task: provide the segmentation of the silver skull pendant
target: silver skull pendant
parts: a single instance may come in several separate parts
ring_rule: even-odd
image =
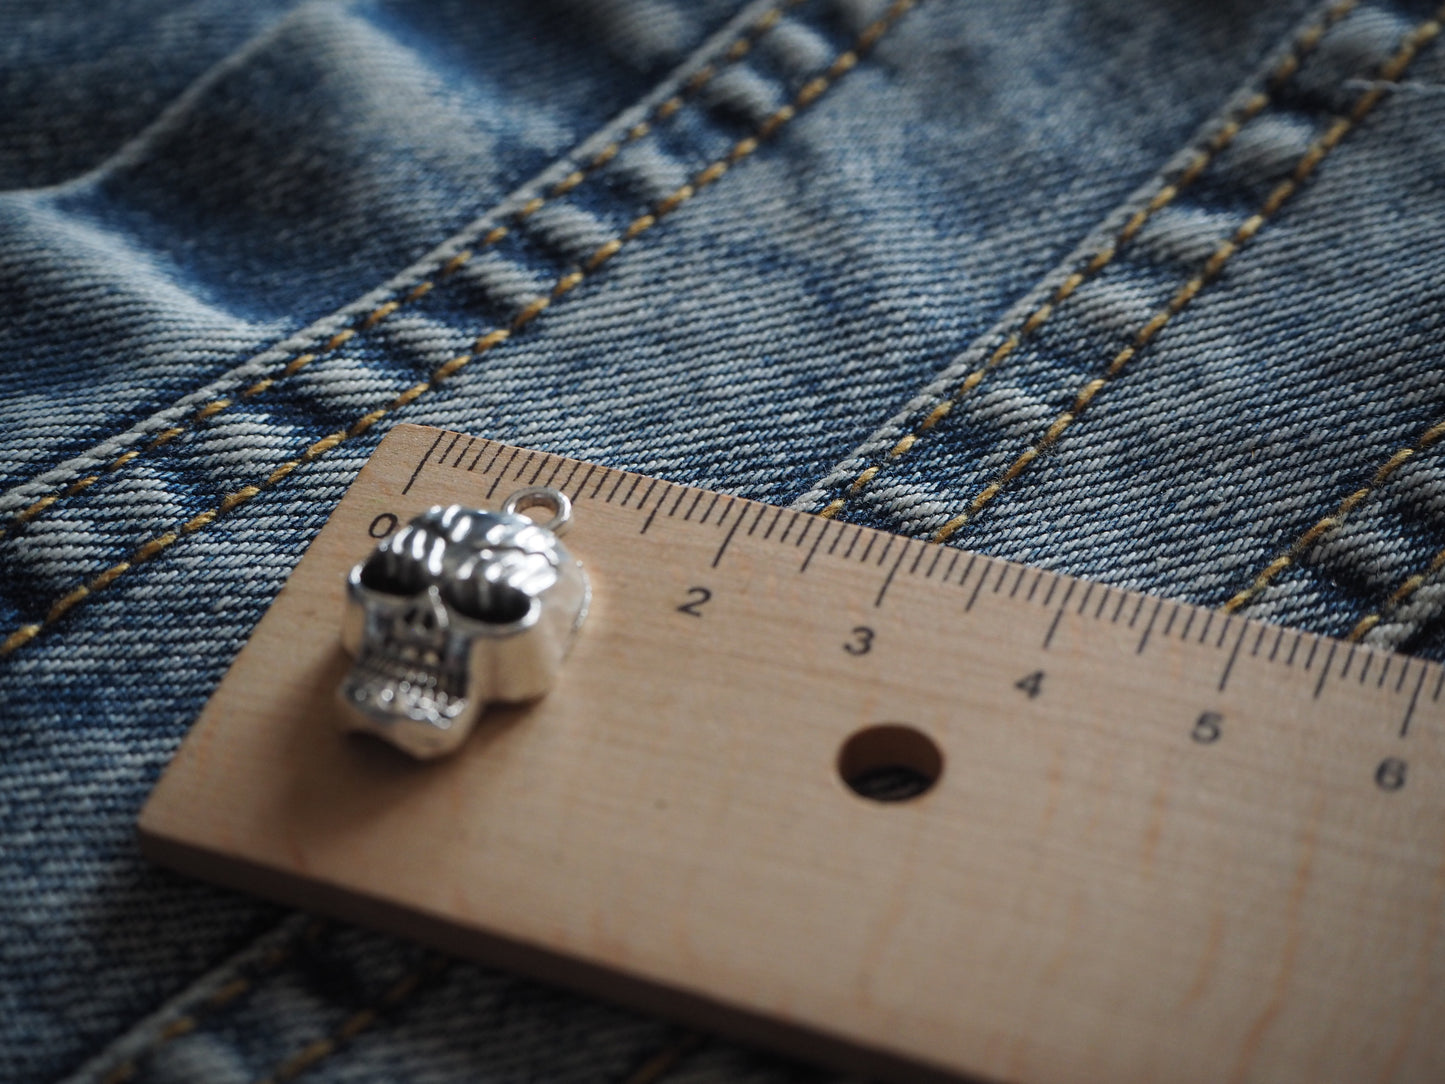
[[[522,703],[547,694],[586,614],[591,590],[584,570],[557,539],[570,520],[570,501],[558,491],[538,487],[513,494],[498,513],[459,506],[435,506],[381,541],[370,555],[349,571],[342,642],[354,661],[338,690],[347,729],[373,733],[417,758],[435,758],[460,746],[490,702]],[[542,524],[520,513],[522,508],[549,504],[555,514]]]

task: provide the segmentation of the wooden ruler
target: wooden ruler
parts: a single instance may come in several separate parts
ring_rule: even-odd
[[[417,426],[400,426],[384,440],[245,647],[145,808],[139,826],[147,854],[182,871],[413,937],[793,1052],[900,1079],[960,1075],[1037,1084],[1146,1081],[1439,1081],[1445,1078],[1445,671],[1440,666],[726,496]],[[379,743],[337,731],[333,693],[348,663],[337,641],[345,571],[391,529],[436,502],[496,507],[514,488],[533,483],[561,487],[576,503],[568,546],[589,568],[594,608],[554,693],[531,707],[495,711],[454,758],[418,765]]]

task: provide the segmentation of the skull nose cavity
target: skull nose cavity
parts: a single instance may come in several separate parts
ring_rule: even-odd
[[[428,639],[434,638],[438,633],[446,631],[450,624],[445,606],[435,590],[430,590],[409,605],[402,615],[401,620],[403,624],[413,635]]]

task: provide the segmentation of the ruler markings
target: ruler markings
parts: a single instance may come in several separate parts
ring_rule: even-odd
[[[1077,585],[1078,581],[1071,580],[1068,584],[1064,595],[1059,604],[1058,613],[1062,614],[1067,608],[1071,597]]]
[[[885,546],[875,564],[881,568],[893,546],[894,542],[898,536],[888,535]]]
[[[1318,639],[1312,639],[1310,649],[1305,661],[1304,668],[1307,672],[1311,670],[1320,642]]]
[[[1064,614],[1066,606],[1062,604],[1055,612],[1052,620],[1049,626],[1042,644],[1042,650],[1048,650],[1057,629]],[[1063,601],[1067,604],[1067,598]]]
[[[578,485],[577,490],[573,497],[574,502],[582,500],[588,482],[596,471],[598,467],[593,463],[589,468]]]
[[[1158,615],[1163,605],[1163,599],[1158,599],[1136,649],[1136,655],[1142,655],[1148,642]]]
[[[926,579],[932,579],[935,572],[943,557],[948,551],[947,547],[939,545],[934,547],[936,551],[934,559],[930,564],[925,576]],[[953,551],[957,560],[957,551]]]
[[[1048,608],[1060,582],[1060,577],[1056,574],[1051,574],[1051,579],[1049,588],[1042,602],[1042,607],[1046,609]]]
[[[1175,603],[1172,608],[1169,617],[1161,634],[1166,639],[1169,637],[1180,608],[1178,603]]]
[[[443,451],[437,456],[435,461],[442,466],[446,466],[446,461],[455,447],[462,439],[462,433],[451,434],[452,438]]]
[[[666,512],[667,518],[674,518],[679,510],[689,491],[687,487],[683,486],[678,489],[676,499],[670,509]],[[662,505],[666,500],[666,494],[664,493],[663,498],[660,502]],[[699,489],[698,493],[700,500],[701,492]]]
[[[994,594],[999,594],[1008,574],[1009,570],[1008,566],[997,559],[994,559],[999,574],[995,582],[992,592]]]
[[[1036,570],[1036,574],[1030,586],[1030,589],[1025,598],[1025,602],[1032,602],[1043,579],[1044,574],[1043,570]]]
[[[822,528],[815,539],[799,570],[800,574],[806,572],[828,531],[829,527],[833,525],[833,520],[824,520]],[[833,544],[834,548],[843,532],[840,524]],[[828,552],[832,554],[832,546]]]
[[[1352,645],[1349,650],[1345,660],[1341,674],[1339,676],[1339,680],[1344,680],[1348,675],[1356,653],[1356,646]],[[1328,663],[1326,668],[1328,669]]]
[[[637,489],[643,480],[643,476],[638,475],[634,477],[632,486],[630,486],[625,494],[621,503],[622,507],[627,507],[633,494]],[[649,485],[649,493],[651,487]]]
[[[1336,652],[1336,645],[1332,642],[1330,646],[1328,655],[1324,664],[1322,667],[1319,678],[1314,690],[1313,697],[1318,700],[1330,671],[1330,667]],[[1310,655],[1313,657],[1313,650]]]
[[[692,516],[701,502],[706,491],[699,489],[693,501],[688,507],[688,509],[684,516],[684,522],[690,522]]]
[[[664,488],[652,510],[648,515],[639,533],[645,535],[663,504],[666,500],[667,494],[666,488]],[[639,499],[637,507],[639,511],[646,507],[648,498],[657,484],[655,479],[647,488]]]
[[[799,513],[793,512],[789,518],[783,532],[778,541],[780,545],[786,542],[791,533],[792,529],[796,525]]]
[[[759,505],[758,514],[754,519],[747,533],[750,538],[753,535],[766,513],[772,509],[767,505]]]
[[[962,551],[956,550],[952,550],[952,555],[947,568],[944,572],[942,578],[942,582],[947,583],[962,557]],[[940,547],[944,550],[949,549],[946,547]]]
[[[1248,626],[1243,624],[1222,674],[1218,686],[1218,691],[1224,692],[1239,653],[1240,647],[1248,631]]]
[[[499,472],[495,475],[486,495],[486,499],[490,500],[504,479],[506,474],[512,463],[520,453],[520,448],[513,448],[511,454]]]
[[[1222,648],[1224,642],[1228,635],[1229,631],[1232,626],[1234,618],[1231,616],[1227,616],[1215,645],[1216,649]]]
[[[1300,645],[1303,641],[1303,635],[1302,630],[1297,630],[1293,639],[1291,649],[1288,656],[1286,665],[1292,668]],[[1313,656],[1313,648],[1310,656],[1311,660]]]
[[[738,515],[712,560],[711,567],[717,568],[733,538],[746,516],[747,505],[742,505]]]
[[[1399,735],[1402,739],[1408,736],[1411,724],[1424,683],[1427,672],[1427,667],[1421,664],[1419,677],[1416,683],[1400,727]]]
[[[971,611],[986,580],[988,571],[990,566],[986,564],[980,573],[979,578],[969,599],[965,607],[965,612]],[[972,560],[969,567],[971,571],[973,565]],[[967,576],[965,573],[965,581]],[[991,560],[986,558],[986,561]]]
[[[455,460],[451,465],[453,469],[457,468],[470,450],[475,445],[476,437],[468,437],[466,445],[459,451]]]
[[[481,463],[481,459],[490,449],[497,448],[490,457],[494,460],[501,455],[501,448],[489,441],[483,441],[480,448],[477,449],[477,453],[467,468],[467,474],[474,474],[477,469],[477,464]]]
[[[618,472],[608,488],[608,468],[533,451],[517,462],[521,450],[494,442],[442,432],[437,435],[414,468],[402,493],[409,492],[428,463],[434,460],[444,467],[492,475],[489,499],[509,473],[519,481],[531,470],[534,485],[546,474],[548,486],[561,476],[561,488],[582,500],[599,469],[601,473],[587,498],[613,504],[621,492],[623,507],[631,506],[644,476]],[[856,561],[888,569],[874,598],[874,607],[882,607],[901,569],[911,577],[952,579],[966,552],[856,525],[842,558],[852,560],[864,535],[868,536]],[[661,511],[676,519],[691,491],[681,522],[727,530],[710,563],[717,568],[744,525],[751,501],[652,478],[634,508],[648,511],[639,533],[646,534]],[[1394,694],[1403,696],[1407,682],[1411,689],[1398,731],[1400,738],[1410,734],[1431,666],[1422,660],[1413,681],[1408,678],[1415,660],[1405,659],[1397,666],[1394,656],[1365,651],[1357,673],[1354,664],[1359,645],[1350,646],[1335,666],[1339,645],[1331,641],[1311,696],[1318,700],[1331,679],[1343,681],[1353,673],[1360,687],[1374,674],[1374,688],[1383,692],[1392,673]],[[787,509],[761,504],[747,534],[754,536],[771,506],[773,513],[760,540],[808,550],[797,572],[805,573],[820,553],[834,557],[843,545],[848,525],[839,523],[828,539],[833,522]],[[989,593],[1023,601],[1050,608],[1063,575],[1025,566],[985,557],[964,610],[971,611],[989,583],[990,572],[997,569]],[[1132,592],[1085,580],[1074,614],[1098,622],[1121,623]],[[1251,623],[1226,615],[1215,633],[1214,648],[1230,650],[1218,683],[1218,692],[1226,692],[1251,631]],[[1173,603],[1161,635],[1171,636],[1182,609],[1189,610],[1177,638],[1188,643],[1200,612],[1205,616],[1194,643],[1205,646],[1215,625],[1216,611]],[[1043,650],[1049,650],[1081,581],[1070,578],[1043,638]],[[1311,672],[1323,638],[1296,630],[1283,665],[1292,668],[1307,634],[1311,639],[1303,669]],[[1134,653],[1142,656],[1156,628],[1165,600],[1156,598]],[[1250,659],[1260,658],[1270,625],[1255,625],[1247,654]],[[1282,654],[1287,628],[1277,627],[1265,662],[1276,664]],[[1129,614],[1128,627],[1136,627],[1151,596],[1139,594]],[[980,558],[971,553],[957,584],[964,588]],[[1441,668],[1430,694],[1432,703],[1445,691],[1445,668]],[[1047,589],[1040,592],[1045,576],[1050,577]],[[660,483],[656,501],[648,505]],[[880,534],[885,544],[876,550]]]
[[[963,588],[966,584],[978,559],[977,553],[970,553],[968,562],[958,582],[958,587]],[[963,556],[960,551],[960,558]],[[950,570],[953,568],[951,563]]]
[[[402,489],[402,495],[406,494],[412,487],[424,466],[447,433],[443,431],[438,433],[436,438],[413,470],[408,481]]]
[[[898,570],[907,554],[908,548],[908,541],[906,541],[898,556],[890,568],[880,588],[874,601],[874,608],[880,608],[888,590],[891,585]]]
[[[913,563],[909,570],[909,576],[916,575],[918,568],[922,561],[923,557],[927,554],[929,547],[926,545],[921,545]],[[941,547],[936,547],[941,554]]]
[[[770,539],[778,523],[781,519],[785,509],[781,508],[777,508],[775,514],[769,524],[763,536],[764,541]]]
[[[723,495],[719,493],[714,493],[711,500],[706,507],[700,520],[698,525],[706,525],[710,520],[712,513],[723,499]],[[724,505],[722,516],[716,525],[720,527],[727,514],[727,505]]]

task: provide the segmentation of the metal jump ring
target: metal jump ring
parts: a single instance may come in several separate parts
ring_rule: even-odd
[[[530,486],[518,490],[510,495],[502,505],[502,512],[509,514],[518,514],[527,509],[541,507],[551,508],[551,518],[545,521],[537,521],[539,525],[559,536],[565,532],[572,519],[572,502],[565,493],[548,486]]]

